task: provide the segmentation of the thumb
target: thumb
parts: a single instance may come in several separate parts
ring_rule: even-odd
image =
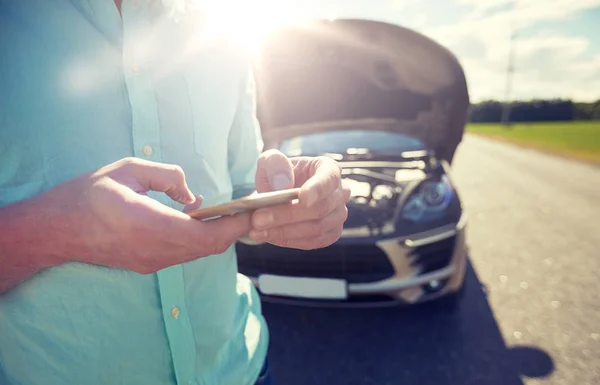
[[[293,188],[295,185],[295,181],[292,163],[284,154],[277,150],[268,150],[261,154],[258,160],[256,176],[255,180],[256,188],[259,193]]]
[[[198,225],[202,227],[202,231],[197,232],[198,240],[198,244],[200,245],[207,239],[218,240],[218,243],[222,245],[229,246],[240,238],[248,233],[252,227],[251,222],[251,212],[242,212],[225,216],[219,218],[206,221],[201,221]]]

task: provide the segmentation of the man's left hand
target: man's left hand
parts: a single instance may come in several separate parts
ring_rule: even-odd
[[[326,157],[300,157],[288,158],[279,151],[269,150],[260,155],[256,177],[256,186],[258,193],[300,187],[299,201],[257,210],[252,215],[252,229],[249,234],[250,238],[256,241],[269,243],[283,247],[307,250],[321,248],[331,245],[340,238],[348,212],[346,204],[350,196],[350,190],[342,185],[340,167],[334,160]]]

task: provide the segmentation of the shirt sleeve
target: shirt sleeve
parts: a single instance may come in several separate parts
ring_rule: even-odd
[[[228,165],[233,187],[233,199],[248,195],[255,190],[255,177],[257,162],[263,146],[260,128],[256,113],[256,103],[255,80],[251,69],[249,69],[241,81],[237,111],[228,138]]]

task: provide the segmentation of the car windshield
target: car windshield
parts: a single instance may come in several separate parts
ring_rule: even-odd
[[[368,149],[370,153],[374,153],[384,155],[397,155],[401,152],[423,150],[425,149],[424,143],[415,138],[403,134],[371,130],[355,130],[341,131],[336,131],[324,132],[294,137],[284,141],[280,146],[280,151],[289,156],[306,155],[317,155],[327,153],[347,154],[348,149]]]

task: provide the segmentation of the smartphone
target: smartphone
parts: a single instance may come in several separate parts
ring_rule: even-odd
[[[237,199],[222,204],[201,208],[185,213],[194,218],[202,220],[207,219],[212,219],[240,212],[253,210],[285,203],[298,199],[300,188],[291,189],[255,194],[245,197]]]

